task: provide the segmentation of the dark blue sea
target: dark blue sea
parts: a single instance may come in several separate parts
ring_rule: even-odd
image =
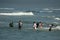
[[[39,31],[35,31],[32,29],[27,29],[29,28],[33,28],[33,23],[34,21],[39,22],[41,21],[44,25],[42,26],[44,27],[48,27],[49,24],[53,24],[59,26],[60,26],[60,0],[0,0],[0,40],[60,40],[60,31],[43,31],[37,30]],[[18,23],[20,19],[23,23],[22,29],[20,31],[18,28]],[[15,26],[11,28],[10,26],[9,28],[9,24],[12,20],[13,22],[13,26]],[[34,15],[30,15],[29,12],[32,12],[33,14]],[[23,15],[17,13],[21,13],[19,12],[24,12],[22,13]],[[25,13],[29,14],[27,15],[23,14]],[[13,14],[14,13],[16,14]],[[12,15],[9,15],[10,14]]]

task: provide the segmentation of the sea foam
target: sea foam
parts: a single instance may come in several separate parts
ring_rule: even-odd
[[[13,16],[16,15],[14,16],[18,15],[16,16],[25,15],[35,15],[31,12],[15,12],[11,13],[0,13],[0,15],[8,15]]]
[[[60,18],[55,18],[56,20],[60,20]]]

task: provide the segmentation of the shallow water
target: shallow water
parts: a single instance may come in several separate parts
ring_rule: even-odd
[[[44,25],[42,26],[44,27],[48,27],[48,24],[54,23],[55,24],[60,25],[60,20],[56,20],[53,18],[60,18],[60,15],[59,17],[60,13],[56,14],[58,13],[34,13],[34,16],[4,16],[0,15],[0,40],[60,40],[60,34],[59,36],[60,32],[60,31],[50,31],[52,32],[46,31],[35,31],[31,29],[23,29],[26,28],[32,28],[33,24],[34,21],[38,22],[42,21]],[[22,20],[23,24],[22,30],[18,30],[18,21],[21,20]],[[13,20],[13,23],[14,27],[12,28],[9,27],[9,22],[10,24],[11,20]],[[56,17],[53,17],[54,16]]]
[[[32,29],[23,29],[26,28],[32,28],[33,24],[34,21],[38,22],[42,21],[44,25],[42,26],[44,27],[48,27],[48,24],[54,24],[60,26],[60,0],[0,0],[0,13],[6,13],[18,12],[23,11],[21,12],[26,11],[30,11],[31,12],[32,11],[34,15],[32,16],[4,16],[2,15],[4,14],[0,15],[0,40],[60,40],[60,31],[50,31],[52,32],[48,31],[42,31],[38,30],[40,31],[35,31]],[[18,24],[19,20],[22,20],[23,24],[22,30],[19,30],[18,28]],[[13,22],[14,27],[12,28],[9,27],[9,24],[12,20]],[[16,13],[16,14],[17,14],[18,13]]]
[[[26,30],[18,30],[18,28],[13,28],[5,27],[7,28],[3,27],[4,28],[0,27],[0,40],[60,40],[60,34],[59,36],[60,32],[60,31],[37,31],[26,29],[28,30],[24,29]]]

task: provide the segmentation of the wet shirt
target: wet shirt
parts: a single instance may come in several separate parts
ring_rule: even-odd
[[[36,27],[37,26],[35,22],[33,25],[33,27]]]
[[[22,26],[22,22],[19,22],[19,25]]]

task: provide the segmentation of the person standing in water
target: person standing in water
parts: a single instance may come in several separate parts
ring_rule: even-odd
[[[23,24],[21,20],[20,20],[18,24],[20,26],[17,28],[21,29],[22,28],[22,24]]]
[[[34,30],[38,29],[36,28],[37,26],[36,22],[33,22],[33,26]]]
[[[13,27],[13,22],[12,20],[9,24],[10,27]]]
[[[39,22],[39,27],[42,28],[42,22]]]
[[[51,31],[53,26],[55,25],[52,24],[48,26],[50,27],[49,30],[50,31]]]

